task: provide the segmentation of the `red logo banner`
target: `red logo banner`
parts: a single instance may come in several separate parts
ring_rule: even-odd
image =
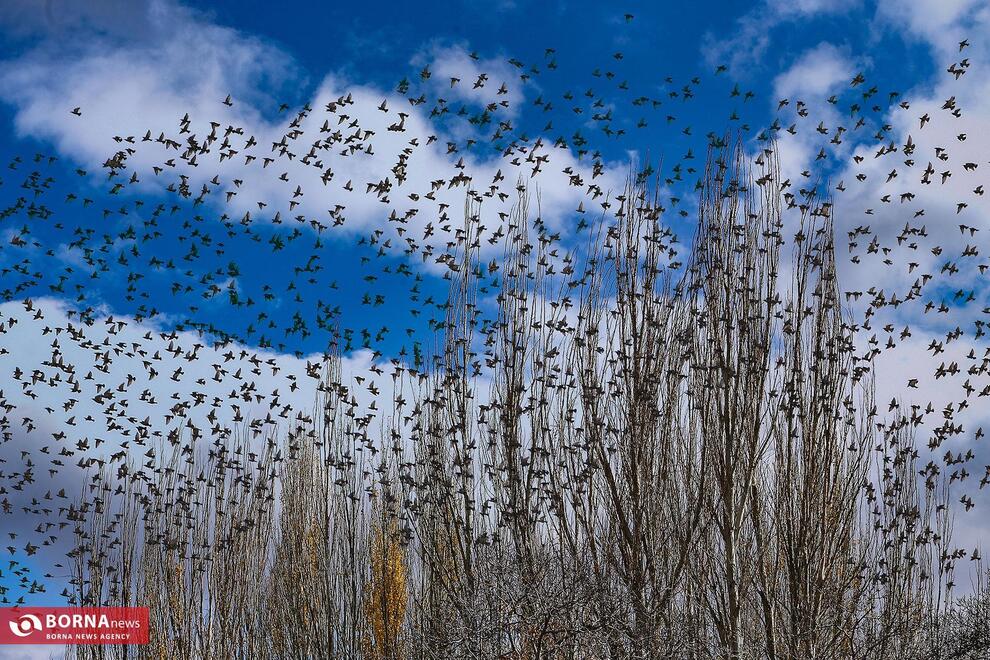
[[[13,608],[0,608],[0,644],[90,644],[94,645],[147,644],[149,637],[149,608],[91,607],[18,607]]]

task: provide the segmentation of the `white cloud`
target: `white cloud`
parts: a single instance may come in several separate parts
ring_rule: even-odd
[[[853,62],[846,53],[828,42],[823,42],[815,47],[806,51],[784,72],[777,76],[774,82],[774,90],[777,98],[786,98],[792,96],[813,98],[808,100],[818,100],[841,84],[850,82],[854,74]]]
[[[890,399],[895,397],[910,416],[913,404],[921,412],[932,408],[916,431],[922,466],[932,459],[946,476],[965,467],[970,477],[951,485],[951,504],[955,515],[954,542],[968,550],[986,543],[990,529],[983,521],[990,497],[978,486],[990,457],[990,451],[975,436],[978,428],[990,430],[983,389],[990,387],[990,378],[984,369],[985,341],[975,337],[974,320],[988,321],[983,283],[986,276],[978,270],[989,263],[983,248],[990,212],[990,201],[976,192],[985,183],[990,150],[990,78],[987,51],[974,35],[986,34],[990,19],[986,11],[976,11],[968,3],[952,7],[918,7],[918,15],[893,24],[916,38],[930,40],[937,58],[935,78],[906,91],[879,116],[864,111],[851,118],[823,100],[831,94],[838,93],[841,106],[847,103],[842,93],[857,70],[868,68],[853,52],[823,43],[803,53],[774,80],[774,110],[779,98],[789,98],[790,104],[779,112],[784,129],[793,123],[795,133],[781,130],[775,144],[785,178],[792,180],[792,190],[813,186],[819,150],[824,150],[833,195],[839,278],[844,290],[861,294],[859,301],[850,302],[854,319],[862,327],[856,335],[857,356],[873,348],[882,349],[872,366],[880,415],[886,416]],[[875,307],[869,327],[863,325],[863,312],[877,296],[889,301],[895,296],[903,303]],[[971,67],[958,80],[944,72],[949,63],[970,57]],[[927,445],[949,419],[961,432],[951,433],[931,452]],[[946,450],[955,454],[973,449],[974,455],[964,466],[944,463]],[[856,226],[869,226],[869,233],[854,238],[859,243],[850,254],[846,241]],[[917,298],[903,302],[920,278],[931,277]],[[965,307],[958,306],[957,292],[974,292],[977,299]],[[977,503],[976,510],[966,511],[959,498],[971,496]],[[972,44],[963,54],[958,52],[958,41],[970,35]],[[924,226],[926,236],[903,232],[906,223],[917,230]],[[934,169],[930,184],[921,183],[930,162]],[[960,117],[943,107],[951,99],[960,111]],[[840,125],[845,127],[840,145],[832,142]],[[794,111],[797,100],[803,101],[806,117]],[[945,314],[937,310],[943,300],[953,306]],[[957,580],[965,592],[966,566]],[[866,127],[855,129],[859,115],[867,120]],[[922,129],[921,115],[931,118]],[[874,132],[885,124],[881,139]],[[949,263],[959,272],[942,270]],[[975,247],[979,255],[963,256]],[[929,300],[936,306],[925,313]],[[841,181],[844,192],[834,190]]]
[[[867,304],[879,294],[889,302],[895,294],[902,302],[921,278],[930,278],[918,297],[901,304],[876,306],[869,328],[862,327],[856,338],[859,355],[874,347],[882,349],[873,366],[881,415],[895,396],[905,411],[933,408],[917,431],[923,465],[931,458],[947,475],[965,466],[969,480],[951,485],[952,502],[956,515],[954,541],[968,549],[987,541],[988,527],[984,521],[988,498],[978,484],[990,459],[985,440],[975,440],[977,428],[990,429],[984,395],[990,379],[984,368],[985,340],[976,338],[974,320],[987,320],[983,267],[988,264],[984,237],[990,216],[990,199],[975,192],[986,180],[990,147],[990,57],[974,35],[988,33],[988,13],[975,11],[972,3],[957,3],[888,3],[881,12],[898,28],[931,43],[937,57],[956,61],[969,56],[972,65],[958,80],[944,71],[947,62],[937,62],[936,78],[907,91],[876,121],[889,127],[882,140],[850,130],[841,166],[832,178],[833,187],[841,180],[846,191],[834,193],[834,214],[841,281],[846,289],[864,294],[852,307],[860,324]],[[825,51],[813,59],[804,58],[776,81],[781,94],[830,93],[829,81],[839,82],[844,68]],[[963,428],[930,453],[926,448],[936,429],[948,421]],[[963,466],[944,464],[945,451],[963,452],[972,449],[976,456]],[[843,121],[825,108],[811,111],[811,126],[822,116],[829,128]],[[819,146],[813,139],[800,139],[801,133],[791,139],[805,149],[800,155],[807,159]],[[858,244],[850,254],[848,232],[867,225],[870,233],[854,237]],[[966,494],[978,502],[976,509],[966,512],[958,500]],[[974,46],[960,55],[958,41],[973,35]],[[957,305],[971,290],[977,298],[965,307]],[[945,105],[951,98],[960,112],[956,117]],[[801,130],[815,137],[807,119]],[[938,311],[942,301],[950,304],[945,313]],[[978,255],[965,256],[967,249],[976,248]],[[922,129],[920,117],[929,118]],[[906,224],[916,231],[904,233]],[[924,311],[930,301],[935,307]]]
[[[860,4],[861,0],[766,0],[736,20],[730,32],[717,34],[709,32],[705,36],[702,49],[705,58],[710,65],[729,64],[736,75],[742,75],[744,68],[761,61],[771,41],[770,32],[775,28],[788,22],[808,19],[815,16],[842,13]]]
[[[428,67],[430,87],[440,97],[448,100],[460,100],[482,106],[505,101],[508,105],[499,111],[499,115],[517,116],[523,97],[523,85],[519,73],[526,73],[525,69],[519,70],[505,60],[489,58],[472,57],[466,47],[434,44],[429,48],[415,57],[412,63],[418,67]]]
[[[958,42],[972,35],[974,43],[979,41],[979,35],[987,33],[975,30],[970,32],[966,27],[968,19],[975,18],[979,24],[978,13],[987,11],[987,4],[985,0],[886,0],[877,4],[877,15],[884,21],[930,43],[939,55],[947,55],[957,50]]]
[[[273,117],[278,101],[264,91],[302,80],[285,53],[233,30],[208,23],[199,16],[165,2],[155,2],[147,14],[154,37],[136,42],[104,40],[92,35],[90,44],[71,54],[48,44],[22,57],[0,64],[0,96],[14,106],[18,133],[51,141],[59,152],[96,169],[117,149],[132,148],[127,165],[141,176],[141,186],[160,188],[185,173],[195,191],[207,184],[217,199],[232,191],[233,178],[243,182],[228,207],[239,215],[251,210],[254,218],[269,219],[278,211],[285,220],[300,215],[330,225],[328,210],[342,205],[343,226],[334,231],[348,233],[380,227],[391,234],[393,249],[404,250],[410,237],[436,255],[448,250],[469,188],[483,197],[482,222],[487,228],[480,245],[489,250],[487,239],[503,223],[497,214],[508,212],[516,200],[515,185],[519,178],[539,187],[544,220],[566,235],[568,226],[561,221],[584,199],[592,183],[600,187],[599,203],[608,191],[622,188],[624,168],[608,166],[597,176],[567,148],[544,143],[523,145],[501,156],[482,155],[465,147],[465,135],[446,135],[428,117],[433,104],[411,105],[407,97],[327,75],[309,98],[310,112],[300,118],[292,112]],[[445,47],[429,52],[435,90],[447,84],[447,95],[473,102],[507,101],[508,109],[499,105],[487,130],[494,131],[500,121],[511,118],[523,94],[513,66],[503,62],[471,59],[461,48]],[[212,129],[210,121],[218,123],[218,134],[229,127],[242,131],[230,136],[230,148],[238,154],[220,165],[222,135],[191,169],[162,142],[140,140],[146,133],[174,140],[184,147],[192,134],[201,144]],[[450,225],[441,208],[454,220],[452,228],[424,238],[426,224]],[[170,158],[177,164],[156,178],[150,171]],[[352,103],[327,111],[326,105],[348,94]],[[398,222],[385,222],[393,212],[405,221],[403,237],[398,236]],[[391,189],[386,195],[367,190],[385,180]],[[473,88],[482,71],[490,76],[484,87]],[[135,144],[114,142],[113,136],[134,136]],[[180,132],[180,119],[189,113],[189,132]],[[396,167],[405,160],[405,179],[400,181]],[[463,78],[453,90],[448,88],[451,75]],[[470,184],[453,185],[457,176],[469,176]],[[78,105],[83,116],[72,116],[69,111]],[[425,266],[437,268],[437,260],[428,258]],[[220,186],[209,182],[219,172]],[[496,194],[489,188],[500,178]],[[233,106],[222,103],[230,93]],[[258,201],[268,206],[259,214]],[[505,81],[507,93],[497,93]],[[265,168],[265,157],[275,160]]]
[[[768,0],[765,5],[773,13],[785,16],[807,16],[821,14],[832,14],[850,10],[861,3],[861,0]]]

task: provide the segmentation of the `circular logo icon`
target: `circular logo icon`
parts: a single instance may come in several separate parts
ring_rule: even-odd
[[[27,637],[36,631],[40,631],[42,627],[40,618],[31,614],[23,614],[15,621],[9,621],[8,624],[12,633],[19,637]]]

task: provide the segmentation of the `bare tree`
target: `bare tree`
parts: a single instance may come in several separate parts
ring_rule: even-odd
[[[783,187],[772,143],[750,160],[741,143],[725,139],[711,149],[699,190],[693,241],[682,245],[657,187],[638,172],[588,225],[588,244],[568,246],[539,218],[539,201],[519,182],[520,200],[507,222],[500,259],[481,261],[481,196],[469,192],[453,255],[443,261],[450,287],[444,318],[434,321],[435,350],[411,363],[390,362],[390,389],[376,400],[377,415],[362,412],[341,373],[339,354],[327,353],[315,414],[261,436],[252,426],[204,450],[177,433],[140,463],[112,471],[100,465],[73,511],[77,544],[72,557],[75,595],[80,603],[150,606],[152,645],[143,649],[77,647],[76,656],[101,657],[630,658],[841,658],[972,657],[986,647],[980,601],[953,597],[956,562],[966,555],[953,547],[945,478],[921,464],[912,420],[893,405],[885,417],[873,401],[872,354],[857,355],[852,314],[842,305],[834,252],[831,203],[808,190],[794,195]]]

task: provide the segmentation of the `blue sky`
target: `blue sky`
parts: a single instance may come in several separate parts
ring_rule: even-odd
[[[986,177],[990,118],[987,105],[988,5],[972,0],[873,3],[859,0],[743,3],[575,3],[571,2],[321,3],[217,2],[193,9],[168,0],[88,2],[12,0],[0,7],[0,210],[0,304],[44,298],[46,313],[67,323],[69,310],[87,309],[100,322],[108,315],[128,319],[134,332],[188,330],[190,318],[236,337],[243,346],[262,349],[287,372],[302,369],[306,357],[324,351],[335,327],[356,374],[373,360],[362,347],[411,364],[433,339],[429,319],[442,316],[447,287],[442,266],[403,251],[388,214],[413,207],[403,196],[437,178],[449,179],[463,157],[481,191],[497,170],[510,177],[520,174],[501,153],[510,139],[491,139],[500,121],[511,124],[504,135],[565,142],[532,185],[541,191],[546,222],[572,248],[580,243],[578,204],[601,211],[560,178],[565,166],[591,180],[597,162],[603,187],[616,194],[629,171],[653,163],[671,204],[673,222],[687,240],[697,178],[710,134],[739,133],[752,154],[760,148],[759,132],[776,121],[801,127],[791,136],[781,129],[781,159],[797,188],[807,167],[831,190],[841,181],[850,189],[836,198],[839,233],[869,223],[890,243],[905,221],[904,207],[882,201],[883,195],[903,192],[885,179],[892,165],[872,155],[879,143],[903,144],[912,132],[921,152],[951,146],[954,164],[978,159],[981,170],[956,173],[948,185],[922,195],[929,230],[958,252],[966,241],[954,227],[986,220],[986,203],[969,191]],[[313,105],[314,133],[322,122],[321,105],[351,90],[358,99],[353,116],[379,123],[382,138],[401,107],[417,127],[439,136],[435,146],[418,150],[414,180],[387,203],[347,200],[346,221],[338,228],[326,211],[347,197],[339,188],[349,178],[358,190],[388,174],[345,159],[334,161],[333,187],[307,186],[297,211],[288,206],[296,186],[278,181],[280,171],[299,173],[299,162],[233,170],[205,158],[200,168],[152,173],[166,158],[155,143],[141,143],[144,132],[177,134],[184,113],[199,137],[209,132],[209,121],[246,128],[231,140],[242,144],[248,134],[278,138],[305,104]],[[890,359],[888,387],[897,392],[930,341],[961,321],[894,309],[889,321],[916,327],[915,337]],[[889,269],[867,254],[856,269],[844,262],[850,288],[904,291],[917,276]],[[102,164],[111,153],[130,144],[113,138],[134,136],[136,185],[113,189],[132,169],[109,182]],[[960,307],[950,294],[961,287],[978,292],[967,322],[986,304],[978,275],[970,268],[953,281],[935,281],[928,294]],[[179,201],[164,187],[187,172],[195,196],[204,184],[216,190],[200,205]],[[965,130],[945,117],[940,105],[950,93],[966,106]],[[946,66],[968,55],[974,66],[959,83],[946,79]],[[434,207],[411,220],[410,232],[445,223]],[[27,331],[0,345],[25,355],[38,348]],[[9,360],[0,371],[0,389],[19,393]],[[429,102],[411,107],[396,89],[405,78],[411,98],[426,93]],[[913,126],[928,107],[937,119],[923,136]],[[437,120],[428,115],[439,95],[447,98],[450,111]],[[465,89],[480,71],[491,77],[482,93]],[[922,254],[920,268],[938,271],[945,259]],[[930,397],[949,391],[941,381],[919,394]],[[849,131],[842,144],[829,143],[840,124]],[[384,98],[391,105],[388,119],[374,108]],[[486,120],[484,104],[506,100]],[[808,119],[795,115],[799,99],[810,109]],[[954,211],[956,201],[969,200],[965,217]],[[239,222],[251,210],[250,234]],[[970,50],[958,54],[961,39],[970,39]],[[854,167],[854,154],[870,156]],[[855,175],[870,173],[857,187]],[[849,84],[861,72],[865,83]]]
[[[291,9],[262,2],[217,3],[196,12],[168,3],[90,3],[86,9],[58,2],[13,2],[0,16],[8,72],[23,62],[39,62],[39,76],[59,76],[60,63],[98,58],[94,51],[126,54],[154,49],[164,42],[196,40],[195,29],[208,26],[217,31],[201,39],[236,40],[247,63],[237,62],[209,83],[223,96],[225,81],[237,99],[268,121],[277,122],[279,104],[298,110],[330,75],[343,87],[356,85],[389,93],[401,79],[435,93],[418,75],[424,65],[473,52],[505,76],[520,98],[510,114],[517,131],[534,135],[553,122],[549,136],[583,137],[602,160],[619,169],[631,162],[661,161],[671,168],[690,150],[701,158],[709,131],[720,134],[749,125],[752,136],[776,116],[774,83],[800,55],[826,44],[845,67],[883,81],[885,89],[907,90],[926,83],[932,72],[931,46],[869,3],[774,3],[753,7],[743,3],[710,3],[702,9],[679,3],[632,3],[606,6],[563,3],[472,3],[327,6],[305,3]],[[216,263],[198,259],[195,276],[201,286],[192,298],[164,293],[175,280],[146,273],[142,286],[157,304],[127,294],[127,278],[102,277],[85,282],[87,304],[103,305],[119,313],[145,315],[153,307],[175,323],[195,304],[197,319],[234,333],[248,343],[306,353],[325,348],[322,335],[262,331],[252,310],[225,303],[226,294],[203,301],[201,290],[229,278],[212,271],[240,258],[271,258],[282,263],[306,262],[313,240],[308,234],[268,251],[235,239]],[[404,292],[407,276],[375,283],[385,293],[385,305],[361,304],[370,287],[348,286],[327,297],[328,309],[340,308],[340,323],[352,333],[350,348],[368,344],[369,334],[385,352],[398,353],[416,318],[382,335],[383,326],[397,325],[387,291]],[[24,103],[26,83],[7,83],[0,105],[0,124],[6,134],[4,154],[58,153],[61,129],[34,123]],[[100,161],[93,150],[68,147],[52,169],[54,190],[83,189],[101,206],[101,184],[93,166]],[[322,253],[332,255],[334,270],[323,269],[316,288],[362,270],[361,248],[328,234]],[[243,297],[262,300],[260,274],[281,294],[288,285],[285,268],[243,270],[237,282]],[[613,107],[611,127],[626,134],[609,136],[591,126],[591,99],[602,99],[601,112]],[[58,291],[48,289],[49,281],[16,294],[71,296],[72,275]],[[179,260],[189,246],[165,238],[155,248]],[[560,96],[570,91],[589,111],[576,116]],[[427,274],[420,288],[437,299],[445,289]],[[456,116],[435,126],[455,136],[465,122]],[[61,81],[45,92],[72,97],[76,84]],[[132,105],[117,125],[141,126]],[[103,119],[107,153],[111,153],[114,124]],[[694,177],[683,171],[679,178],[689,199]],[[540,71],[524,82],[511,76],[535,66]],[[472,148],[479,158],[491,158],[483,139]],[[89,156],[87,177],[69,175]],[[119,240],[129,225],[126,219],[111,226]],[[538,99],[557,100],[552,111],[531,103]],[[64,241],[35,227],[43,243]],[[628,99],[642,96],[651,100],[635,107]],[[10,170],[5,180],[18,184],[19,172]],[[731,68],[715,77],[715,66],[724,63]],[[271,242],[273,232],[260,228],[262,239]],[[506,61],[513,58],[524,65],[515,71]],[[279,295],[280,304],[291,306],[291,296]],[[79,125],[89,121],[85,107]],[[303,309],[311,326],[316,319]],[[684,99],[685,84],[693,96]],[[191,68],[186,61],[171,66]]]

